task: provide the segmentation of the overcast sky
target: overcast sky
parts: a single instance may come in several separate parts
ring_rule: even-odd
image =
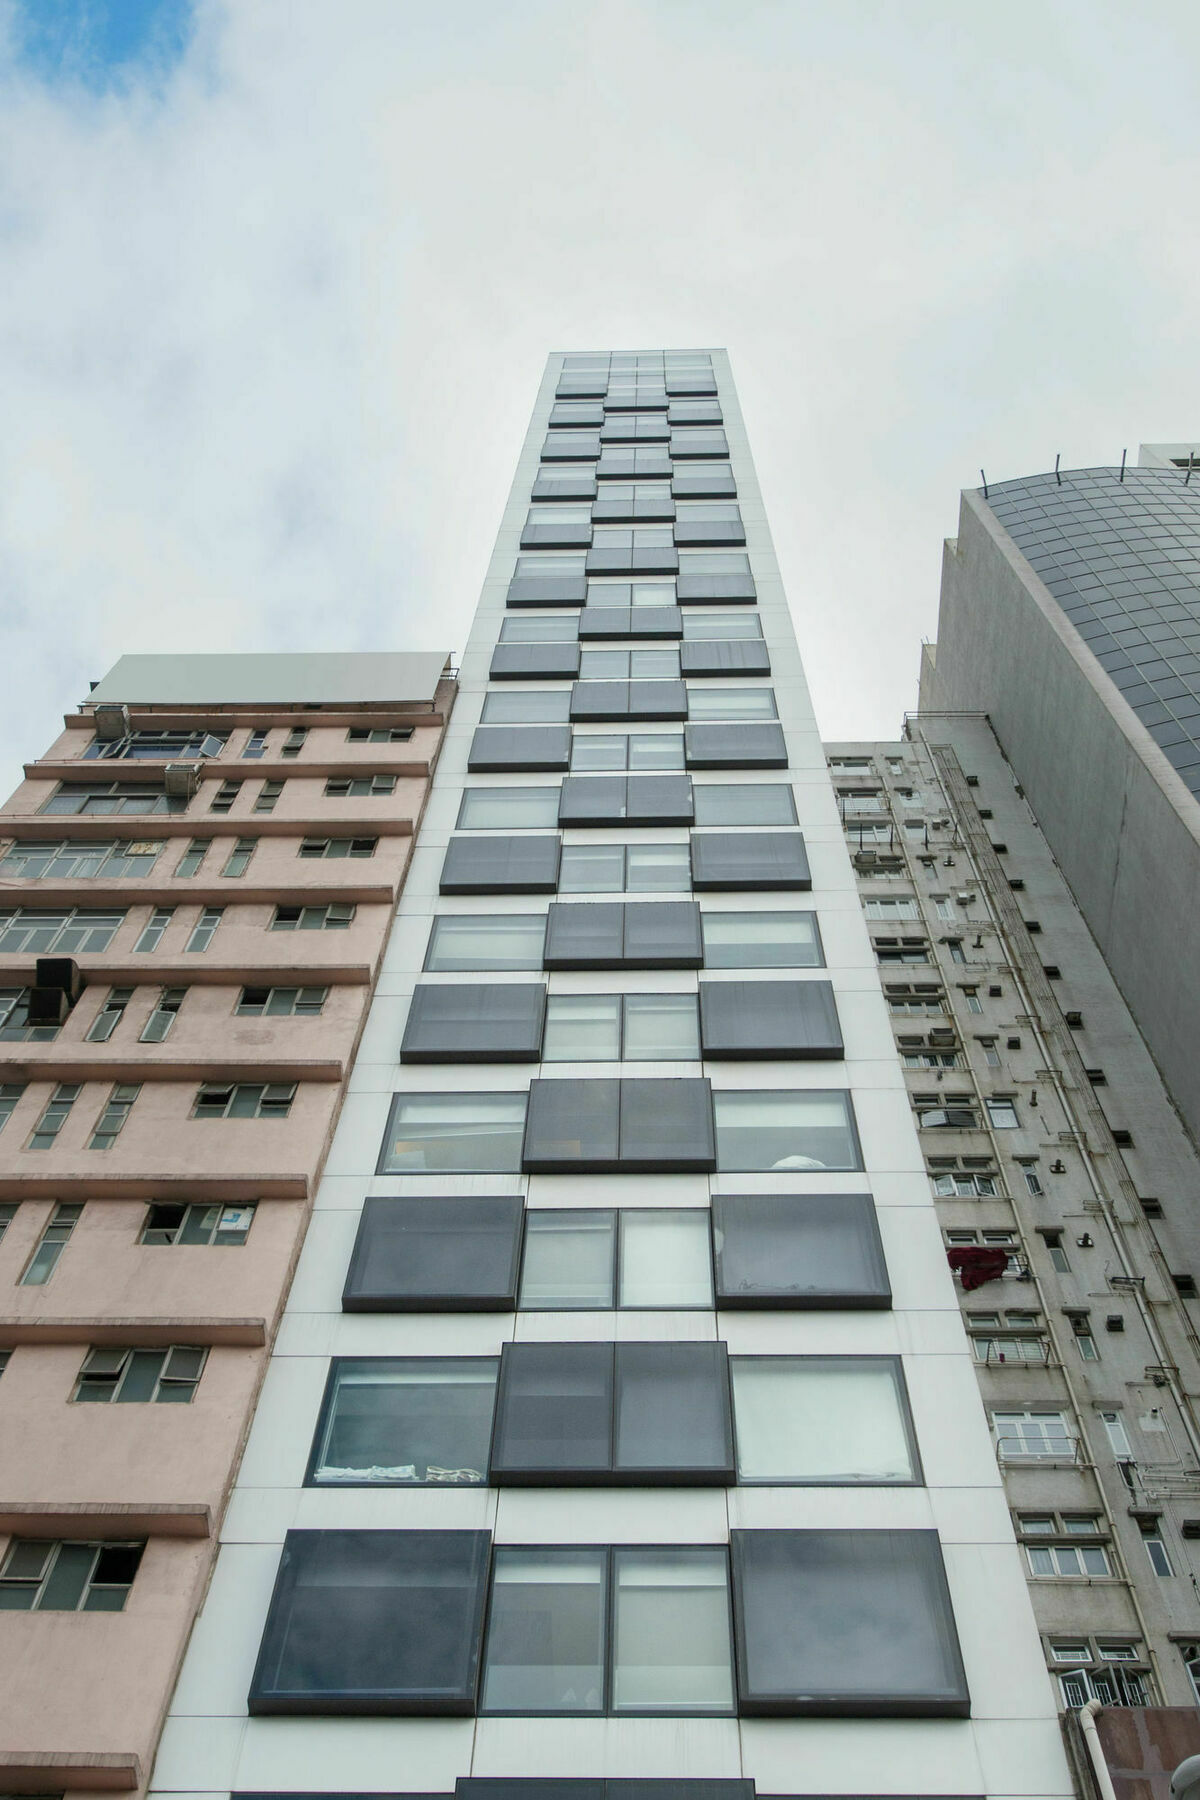
[[[82,0],[0,0],[0,788],[122,651],[462,647],[546,353],[553,348],[728,346],[822,728],[828,737],[892,737],[915,700],[919,640],[935,633],[942,538],[955,530],[959,488],[1038,469],[1115,461],[1141,440],[1198,438],[1200,7],[1089,0],[1013,0],[987,9],[957,0],[607,0],[599,7],[558,0],[91,0],[85,32]]]

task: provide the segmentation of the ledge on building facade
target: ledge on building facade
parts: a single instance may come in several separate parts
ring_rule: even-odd
[[[307,1172],[240,1174],[224,1173],[208,1175],[202,1171],[95,1174],[24,1171],[18,1174],[0,1175],[0,1200],[51,1199],[178,1199],[227,1204],[263,1199],[302,1200],[309,1198],[312,1176]]]
[[[0,1315],[0,1349],[33,1343],[73,1343],[127,1345],[132,1342],[145,1347],[168,1346],[179,1343],[261,1348],[268,1340],[265,1317],[170,1314],[119,1317],[107,1312],[102,1318],[80,1316]]]
[[[197,1502],[172,1503],[84,1501],[78,1502],[10,1500],[0,1496],[0,1532],[35,1538],[75,1538],[100,1534],[119,1537],[132,1535],[207,1538],[212,1534],[212,1513],[208,1504]],[[7,1772],[0,1761],[0,1771]]]
[[[44,1793],[48,1795],[74,1791],[97,1792],[127,1792],[136,1789],[142,1782],[141,1759],[133,1752],[100,1753],[80,1752],[28,1752],[0,1750],[0,1777],[10,1791],[23,1790],[31,1794]]]
[[[164,1055],[162,1044],[147,1044],[139,1056],[125,1052],[105,1057],[100,1043],[90,1055],[86,1046],[72,1045],[69,1055],[54,1042],[43,1045],[21,1045],[19,1054],[2,1060],[6,1080],[54,1080],[80,1083],[91,1081],[142,1082],[287,1082],[320,1084],[339,1083],[346,1077],[346,1063],[340,1059],[275,1056],[268,1044],[254,1057],[222,1058]]]

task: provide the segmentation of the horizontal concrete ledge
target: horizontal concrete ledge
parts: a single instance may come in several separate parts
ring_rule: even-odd
[[[439,684],[441,698],[451,703],[440,710],[437,697],[432,703],[420,702],[365,702],[356,706],[263,704],[235,701],[214,702],[200,710],[182,703],[130,702],[132,727],[152,729],[210,727],[213,716],[266,729],[297,724],[326,727],[442,725],[447,721],[456,691],[456,677],[444,677]],[[91,710],[63,715],[64,728],[94,735],[95,725]],[[230,766],[253,763],[257,759],[230,757]]]
[[[128,1792],[141,1785],[142,1771],[140,1759],[135,1753],[0,1751],[0,1776],[10,1790],[23,1789],[30,1794],[43,1793],[48,1795],[77,1790],[92,1792]]]
[[[24,772],[27,779],[81,780],[99,776],[100,769],[108,772],[110,779],[138,783],[138,770],[143,784],[159,777],[168,762],[201,762],[205,781],[230,780],[248,782],[260,779],[308,777],[320,778],[358,776],[380,772],[404,778],[423,779],[429,775],[429,759],[388,755],[389,745],[368,746],[359,758],[285,759],[213,759],[185,753],[159,759],[142,758],[82,759],[49,758],[25,763]],[[425,714],[420,723],[428,728],[429,718]]]
[[[409,812],[374,815],[370,812],[337,812],[331,810],[306,817],[281,817],[271,812],[88,812],[0,812],[0,837],[67,837],[102,843],[113,839],[142,842],[195,837],[413,837],[414,820]],[[133,875],[130,886],[145,887],[150,877]],[[39,891],[50,884],[40,879]],[[382,793],[375,802],[388,797]]]
[[[212,963],[206,959],[201,967],[198,957],[159,958],[156,954],[153,966],[143,959],[136,962],[107,960],[102,954],[90,956],[82,952],[75,957],[86,985],[151,983],[155,985],[272,986],[311,986],[352,985],[368,987],[372,978],[371,966],[363,963],[332,964],[268,963]],[[34,978],[34,961],[25,955],[0,956],[0,985],[32,985]]]
[[[210,1176],[199,1170],[191,1172],[128,1172],[110,1175],[34,1173],[0,1175],[0,1200],[45,1199],[157,1199],[196,1200],[207,1203],[229,1203],[264,1199],[301,1200],[308,1199],[310,1176],[306,1173],[219,1174]]]
[[[212,1534],[212,1514],[205,1503],[137,1503],[89,1501],[67,1503],[13,1501],[0,1494],[0,1532],[33,1537],[69,1537],[87,1534],[164,1536],[206,1538]],[[7,1772],[0,1760],[0,1772]]]
[[[290,885],[278,880],[266,887],[244,880],[223,880],[218,876],[204,880],[155,876],[152,871],[146,875],[109,879],[14,878],[0,883],[2,901],[38,907],[64,904],[117,906],[144,898],[156,904],[235,905],[266,904],[310,905],[351,901],[357,904],[395,905],[399,884],[347,879],[340,883],[328,879],[319,883]],[[326,866],[353,869],[353,859]]]
[[[253,1057],[215,1059],[164,1055],[161,1045],[147,1045],[140,1055],[127,1052],[105,1057],[99,1044],[91,1055],[84,1046],[73,1046],[69,1055],[55,1043],[20,1047],[20,1055],[2,1060],[5,1079],[53,1080],[80,1083],[89,1081],[166,1082],[339,1083],[347,1074],[344,1060],[275,1056],[268,1047]]]
[[[171,1315],[114,1317],[110,1311],[101,1318],[69,1316],[0,1315],[0,1348],[36,1343],[73,1343],[130,1345],[151,1347],[181,1343],[261,1348],[267,1341],[266,1318]]]

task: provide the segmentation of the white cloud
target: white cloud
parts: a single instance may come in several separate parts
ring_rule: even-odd
[[[941,537],[954,529],[959,486],[1049,465],[1113,460],[1140,438],[1200,436],[1200,397],[1192,391],[1198,260],[1193,226],[1199,21],[1185,7],[1137,14],[1106,0],[1010,3],[1000,15],[939,0],[828,6],[769,0],[613,0],[602,9],[457,0],[429,10],[407,0],[201,0],[192,47],[163,87],[103,96],[41,88],[0,51],[0,613],[4,749],[11,763],[42,748],[61,712],[125,649],[461,645],[545,354],[550,348],[722,342],[730,347],[820,715],[829,735],[890,735],[915,695],[918,637],[934,630]]]

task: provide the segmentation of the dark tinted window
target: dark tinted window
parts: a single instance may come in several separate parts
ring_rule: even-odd
[[[568,725],[512,725],[508,726],[480,726],[474,734],[468,756],[468,769],[473,772],[515,770],[538,771],[566,771],[570,757],[571,735]]]
[[[571,1081],[537,1078],[531,1084],[523,1167],[542,1172],[617,1169],[636,1171],[711,1169],[714,1165],[710,1085],[705,1079],[685,1078]]]
[[[732,1531],[738,1682],[742,1713],[968,1716],[969,1701],[937,1534],[933,1531],[787,1530],[743,1531]]]
[[[493,652],[489,673],[493,679],[573,679],[578,675],[580,650],[577,642],[498,643]]]
[[[553,893],[557,888],[562,840],[556,835],[522,835],[500,838],[452,837],[447,848],[439,885],[443,894],[510,893]]]
[[[808,891],[811,887],[811,876],[802,833],[798,831],[726,832],[693,832],[691,839],[693,886],[696,891]],[[703,790],[696,789],[698,799]]]
[[[519,1196],[368,1198],[364,1204],[343,1296],[344,1311],[507,1310],[514,1308],[523,1206]]]
[[[400,1052],[400,1062],[450,1062],[533,1061],[539,1060],[546,999],[544,984],[488,983],[418,984],[413,993]]]
[[[748,721],[736,723],[712,722],[695,722],[685,725],[685,755],[688,766],[696,768],[786,768],[788,760],[782,727],[775,721]]]
[[[722,1306],[889,1307],[890,1291],[873,1203],[869,1195],[769,1195],[712,1197],[718,1300]]]
[[[549,910],[545,963],[547,968],[699,967],[701,959],[699,908],[691,901],[635,902],[618,903],[552,903]]]
[[[288,1531],[249,1696],[250,1713],[469,1713],[473,1711],[490,1534],[476,1531],[336,1530]]]
[[[844,1052],[832,987],[828,981],[706,981],[700,987],[702,1053],[707,1057],[748,1058],[840,1058]]]

